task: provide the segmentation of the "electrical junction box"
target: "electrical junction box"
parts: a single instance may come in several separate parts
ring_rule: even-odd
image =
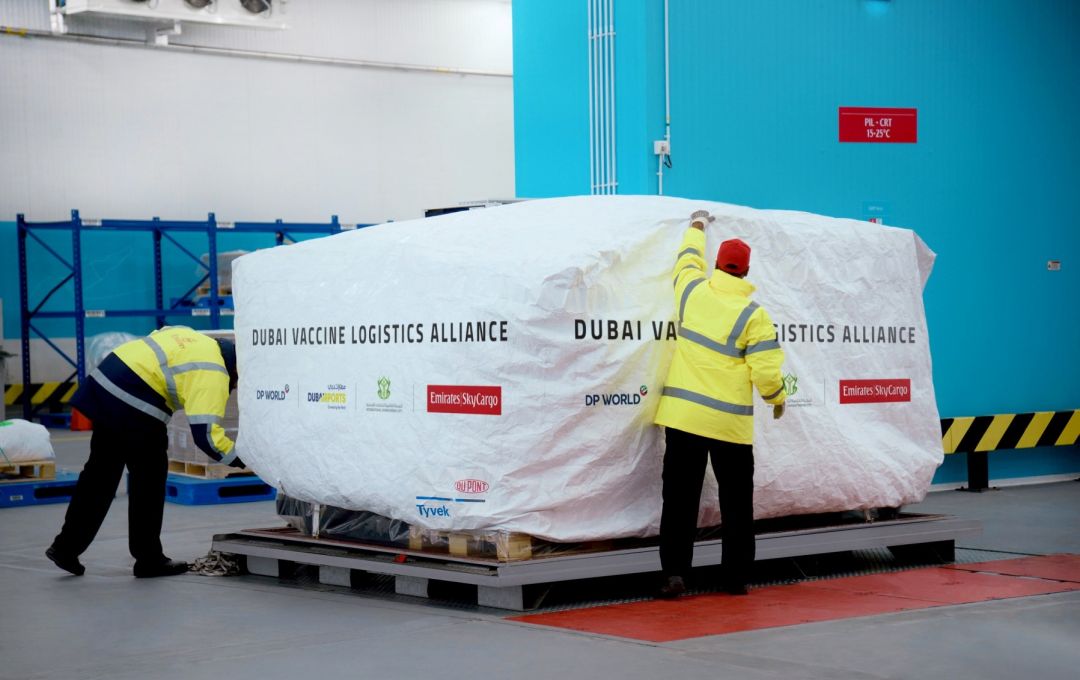
[[[670,143],[668,140],[654,140],[654,155],[670,155],[671,152]]]
[[[285,19],[286,0],[183,0],[151,0],[147,1],[125,0],[51,0],[50,7],[53,14],[61,17],[79,15],[165,23],[182,22],[194,22],[281,30],[289,27]]]

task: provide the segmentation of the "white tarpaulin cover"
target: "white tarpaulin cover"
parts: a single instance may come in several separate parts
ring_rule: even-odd
[[[41,425],[20,419],[0,420],[0,465],[7,463],[22,463],[51,460],[55,458],[48,429]]]
[[[652,422],[674,345],[673,264],[691,212],[704,207],[718,218],[706,231],[712,254],[724,238],[740,237],[753,247],[749,280],[759,288],[754,297],[778,324],[790,407],[779,422],[759,399],[755,423],[756,517],[900,506],[921,500],[943,455],[922,294],[935,256],[912,231],[852,220],[672,198],[607,196],[539,200],[428,219],[391,223],[244,256],[233,265],[240,382],[240,455],[262,478],[297,499],[385,515],[430,529],[503,529],[557,541],[653,535],[659,526],[663,434]],[[709,473],[702,498],[702,526],[720,522],[715,485]]]

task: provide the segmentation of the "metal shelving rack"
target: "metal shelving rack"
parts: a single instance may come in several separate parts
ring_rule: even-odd
[[[232,302],[219,295],[217,258],[219,234],[251,233],[274,233],[277,246],[294,240],[292,234],[330,235],[371,225],[367,224],[342,224],[334,214],[329,223],[288,223],[281,220],[270,222],[220,222],[212,212],[205,221],[146,220],[84,220],[76,209],[71,211],[71,220],[50,222],[28,222],[22,213],[17,215],[23,391],[30,391],[30,332],[42,339],[75,369],[65,382],[85,379],[85,319],[90,318],[123,317],[153,317],[160,329],[170,316],[207,317],[212,329],[221,329],[221,316],[232,313],[225,305]],[[154,269],[155,307],[151,309],[87,309],[84,304],[81,247],[84,233],[125,232],[152,232]],[[162,241],[168,241],[206,270],[205,274],[179,298],[165,306],[162,264]],[[35,241],[66,267],[68,272],[32,309],[29,304],[27,239]],[[74,319],[77,356],[73,359],[34,324],[34,320],[48,318]],[[170,234],[175,233],[203,233],[207,236],[209,262],[205,263]],[[70,261],[34,233],[38,231],[70,231],[72,240]],[[73,281],[74,309],[59,311],[40,311],[46,302],[69,281]],[[194,294],[208,280],[210,293],[203,307]],[[27,397],[23,405],[23,417],[30,421],[37,409]]]

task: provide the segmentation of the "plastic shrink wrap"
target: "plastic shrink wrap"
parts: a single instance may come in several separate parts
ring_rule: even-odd
[[[48,429],[39,424],[20,419],[0,420],[0,465],[53,460],[55,456]]]
[[[786,357],[787,415],[777,422],[760,400],[755,421],[755,513],[758,518],[905,505],[922,499],[943,456],[922,293],[935,256],[911,230],[795,212],[765,211],[704,201],[632,196],[551,199],[383,225],[243,256],[233,266],[239,365],[240,455],[259,476],[296,500],[370,513],[426,530],[518,532],[557,542],[654,535],[659,525],[663,432],[652,423],[676,337],[672,268],[692,210],[709,209],[718,219],[707,230],[709,260],[723,239],[739,236],[754,248],[748,279],[773,319]],[[720,523],[715,484],[709,472],[702,495],[700,525]]]

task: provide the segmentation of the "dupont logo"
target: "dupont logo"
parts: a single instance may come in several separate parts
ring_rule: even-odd
[[[463,479],[455,482],[455,490],[460,493],[467,494],[479,494],[486,493],[490,487],[489,483],[485,481],[476,479]]]
[[[427,385],[427,411],[433,413],[474,414],[481,415],[502,415],[502,386],[466,386],[444,385]]]
[[[840,380],[840,387],[839,402],[843,404],[862,403],[898,402],[911,402],[911,379],[871,379],[869,380]]]

